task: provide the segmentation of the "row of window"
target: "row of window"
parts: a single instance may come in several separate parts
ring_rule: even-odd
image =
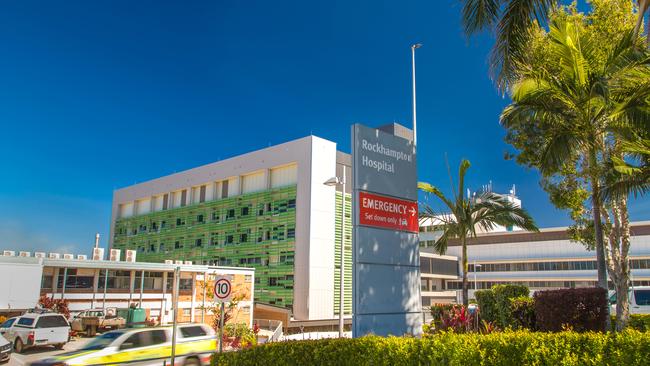
[[[587,261],[568,261],[546,262],[491,263],[484,263],[475,265],[470,263],[468,267],[469,272],[504,272],[539,271],[579,270],[597,270],[597,264],[595,260]],[[633,259],[631,262],[631,269],[646,269],[650,268],[650,259]]]
[[[170,253],[171,249],[196,248],[201,248],[205,247],[244,244],[252,243],[252,230],[247,228],[246,232],[235,234],[228,234],[216,232],[211,233],[209,238],[196,238],[188,241],[183,238],[179,238],[179,240],[175,240],[173,246],[168,246],[164,243],[150,243],[147,245],[141,245],[137,246],[138,253]],[[258,235],[254,242],[259,243],[270,240],[279,241],[294,239],[296,234],[295,228],[290,227],[285,230],[285,226],[281,225],[269,230],[264,230],[259,227]]]
[[[143,223],[136,227],[128,228],[124,226],[118,225],[115,232],[116,237],[125,235],[130,236],[147,233],[158,232],[168,229],[172,229],[185,226],[187,222],[187,217],[179,217],[169,223],[167,220],[156,221],[152,221],[147,224]],[[251,215],[253,208],[251,204],[237,209],[233,208],[228,209],[223,212],[215,208],[211,214],[198,213],[189,224],[204,224],[209,220],[214,223],[219,223],[241,218],[245,218]],[[257,216],[264,216],[268,214],[277,214],[284,213],[291,209],[296,209],[296,199],[290,199],[276,204],[267,203],[258,205]]]
[[[97,285],[99,289],[104,289],[127,290],[131,290],[131,271],[109,270],[106,277],[106,270],[101,270],[97,279]],[[65,277],[65,289],[94,289],[95,276],[81,275],[77,275],[77,269],[68,269],[67,273],[61,268],[56,279],[56,288],[63,289]],[[136,271],[134,277],[133,291],[142,288],[145,290],[162,290],[163,284],[163,272],[144,272],[144,281],[141,279],[142,271]],[[41,289],[53,289],[54,276],[50,275],[44,274],[42,278]],[[180,290],[192,290],[192,279],[185,279],[181,278],[179,282]],[[166,282],[166,291],[171,291],[173,287],[173,276],[169,275]]]
[[[469,289],[488,289],[496,285],[505,284],[514,284],[527,286],[531,289],[544,288],[572,288],[593,287],[597,286],[597,281],[478,281],[478,284],[474,281],[469,281],[468,283]],[[462,281],[447,281],[447,290],[462,290]],[[633,281],[633,286],[650,286],[650,281]],[[610,290],[615,289],[613,284],[611,281],[607,284]]]

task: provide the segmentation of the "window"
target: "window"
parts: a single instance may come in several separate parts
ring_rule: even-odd
[[[144,283],[142,280],[142,271],[138,271],[135,273],[134,284],[134,291],[139,291],[142,284],[144,290],[161,290],[162,288],[163,272],[156,272],[144,271]]]
[[[108,279],[106,276],[106,270],[100,270],[100,274],[98,283],[98,287],[103,290],[105,282],[107,285],[107,289],[130,289],[130,279],[131,275],[130,271],[108,271]]]
[[[65,289],[92,289],[93,287],[94,276],[83,276],[77,275],[77,269],[67,269],[67,277],[65,283]],[[57,288],[63,288],[64,276],[66,273],[66,271],[62,269],[59,273],[57,281]]]
[[[57,315],[52,315],[50,316],[41,316],[38,320],[36,324],[36,328],[48,328],[65,327],[70,326],[63,316]]]
[[[641,306],[645,306],[650,305],[650,290],[634,290],[634,293],[636,304]]]
[[[204,223],[204,216],[201,214],[197,216],[197,222],[200,223]]]
[[[234,241],[234,236],[232,235],[227,235],[226,238],[226,244],[232,244]]]
[[[207,334],[204,328],[200,326],[196,325],[198,326],[193,326],[181,327],[180,330],[181,333],[184,338],[197,337],[206,336]]]
[[[182,290],[192,290],[192,279],[185,279],[181,278],[179,282],[179,289]]]
[[[176,221],[176,225],[179,226],[185,225],[185,221],[180,218],[177,218]]]
[[[213,212],[212,215],[212,219],[213,221],[217,221],[218,222],[220,218],[219,214],[217,213],[219,212]]]
[[[0,325],[0,328],[8,328],[12,326],[16,319],[14,318],[10,319],[9,319]]]
[[[249,209],[250,211],[249,207],[242,207],[241,210],[241,216],[248,216],[249,214]]]
[[[226,219],[231,219],[235,217],[235,209],[229,209],[227,212]]]
[[[176,241],[175,244],[175,249],[179,249],[183,248],[183,246],[180,241]]]
[[[246,243],[248,240],[248,234],[244,233],[242,234],[240,234],[240,243]]]
[[[294,199],[290,199],[288,202],[287,206],[290,210],[291,209],[296,207],[296,200]]]
[[[287,233],[287,238],[295,238],[295,228],[288,228]]]
[[[226,180],[222,182],[222,186],[221,195],[222,198],[227,198],[228,196],[228,181]]]
[[[156,252],[156,249],[154,244],[150,244],[149,251],[152,252]]]
[[[51,275],[43,275],[42,279],[41,288],[46,289],[51,289],[53,284],[53,276]]]
[[[29,327],[31,327],[34,323],[34,319],[32,318],[20,318],[17,323],[18,326]]]
[[[270,287],[271,286],[276,286],[277,284],[277,278],[275,277],[269,277],[268,282]]]
[[[187,190],[183,190],[181,193],[181,207],[186,206],[187,202]]]
[[[161,221],[161,223],[160,228],[162,229],[166,227],[166,221]]]
[[[142,336],[143,332],[139,332],[132,335],[125,340],[120,347],[120,350],[124,350],[129,349],[143,347],[144,344]]]
[[[202,247],[202,239],[198,238],[200,239],[196,239],[195,242],[195,247]]]
[[[182,309],[182,314],[184,317],[188,317],[191,316],[191,309],[189,309],[185,308],[187,309]]]
[[[206,186],[204,185],[200,187],[199,200],[200,204],[201,203],[205,202],[206,192]]]
[[[159,330],[154,330],[146,332],[150,336],[147,338],[149,338],[146,343],[147,346],[151,346],[161,344],[166,342],[167,340],[167,336],[165,331],[161,329],[157,329]]]

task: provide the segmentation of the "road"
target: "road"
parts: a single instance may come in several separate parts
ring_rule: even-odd
[[[2,366],[26,366],[33,362],[62,353],[75,350],[82,346],[93,338],[78,338],[66,344],[63,350],[57,350],[52,347],[39,347],[28,350],[22,354],[13,353],[9,362]]]

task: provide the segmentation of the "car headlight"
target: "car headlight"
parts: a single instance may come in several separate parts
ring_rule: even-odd
[[[10,351],[12,347],[12,346],[9,342],[8,344],[1,346],[0,345],[0,350],[1,352],[5,352],[9,350]]]

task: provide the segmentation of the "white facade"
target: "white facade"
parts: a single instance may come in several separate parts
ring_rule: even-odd
[[[580,287],[593,286],[598,277],[595,267],[596,256],[594,251],[587,250],[583,244],[573,242],[568,239],[565,228],[542,229],[539,233],[515,232],[483,234],[469,241],[468,249],[469,277],[471,290],[477,281],[479,290],[500,283],[525,283],[533,290],[563,287]],[[650,221],[632,223],[632,235],[629,255],[632,265],[632,278],[636,285],[647,285],[650,280]],[[461,247],[451,245],[446,254],[461,257]],[[473,267],[476,262],[478,271],[473,271]],[[448,282],[448,287],[455,287],[452,282]],[[470,290],[469,296],[473,297],[474,291]],[[431,247],[423,250],[430,251]]]

